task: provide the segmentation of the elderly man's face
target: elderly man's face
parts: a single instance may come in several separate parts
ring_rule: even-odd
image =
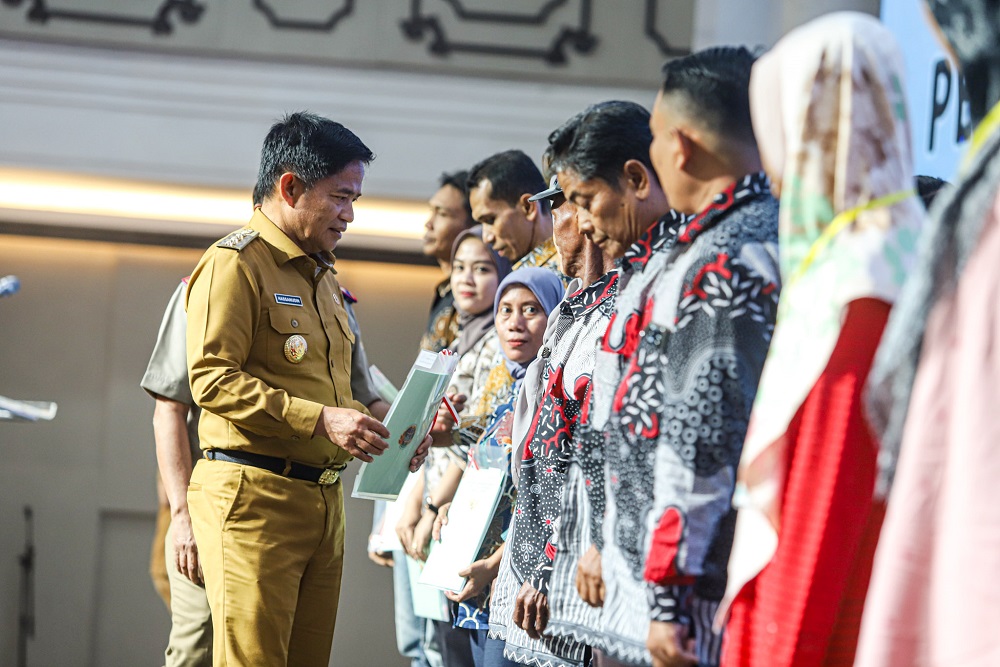
[[[578,207],[560,194],[552,202],[553,238],[558,253],[561,271],[568,276],[582,279],[584,266],[584,247],[589,240],[578,231]]]
[[[633,191],[626,187],[623,178],[621,183],[613,185],[600,178],[582,179],[572,168],[558,172],[558,179],[568,200],[577,207],[577,222],[579,233],[588,236],[608,257],[619,258],[641,235],[644,229],[637,229],[635,222],[635,200]]]

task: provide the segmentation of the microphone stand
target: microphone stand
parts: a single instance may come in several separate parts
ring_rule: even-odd
[[[35,551],[33,541],[33,515],[32,508],[26,504],[24,511],[26,528],[25,551],[18,557],[21,571],[20,586],[19,619],[17,651],[17,667],[27,667],[27,640],[34,637],[35,629],[34,596],[34,569]]]

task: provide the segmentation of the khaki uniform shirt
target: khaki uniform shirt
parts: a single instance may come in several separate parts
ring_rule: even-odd
[[[355,340],[332,267],[334,257],[328,253],[320,261],[308,256],[258,209],[248,227],[259,235],[245,243],[238,240],[245,228],[207,250],[192,275],[187,298],[188,323],[187,336],[188,363],[193,399],[204,409],[199,428],[202,449],[233,449],[280,457],[310,465],[326,467],[346,463],[352,456],[325,438],[311,436],[324,405],[368,411],[353,398],[351,388],[352,346]],[[302,360],[295,364],[284,351],[289,337],[299,335],[308,345]]]

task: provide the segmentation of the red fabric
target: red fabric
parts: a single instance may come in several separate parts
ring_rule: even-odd
[[[679,545],[683,535],[684,521],[683,517],[676,507],[668,507],[661,518],[652,538],[652,543],[647,558],[644,576],[646,581],[661,584],[669,584],[676,583],[670,580],[677,576],[676,559]]]
[[[735,599],[726,633],[722,662],[723,667],[803,667],[853,665],[863,605],[885,506],[873,500],[877,448],[863,415],[862,392],[890,307],[878,299],[861,299],[850,303],[838,342],[825,369],[786,430],[788,461],[777,550],[771,562]]]

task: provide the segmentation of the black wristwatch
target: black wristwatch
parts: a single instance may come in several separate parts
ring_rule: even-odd
[[[436,515],[439,513],[439,508],[431,502],[429,497],[425,502],[426,506],[428,510]]]

